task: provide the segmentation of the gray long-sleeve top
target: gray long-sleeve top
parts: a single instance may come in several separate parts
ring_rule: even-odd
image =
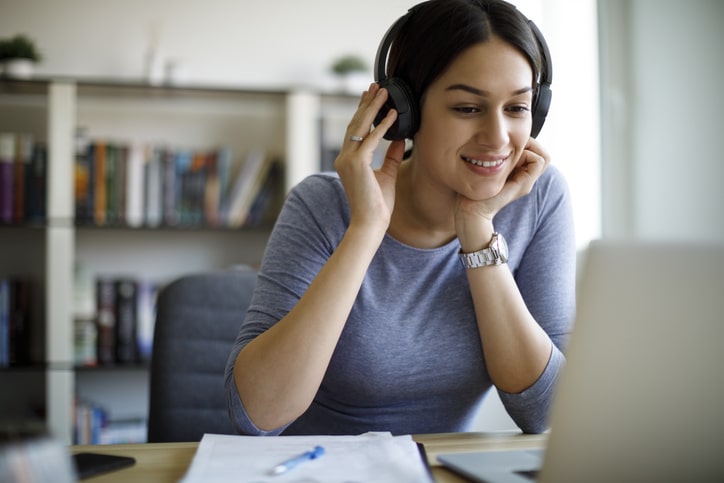
[[[290,312],[341,240],[349,223],[350,214],[345,193],[337,175],[328,173],[309,176],[289,194],[269,240],[252,302],[227,363],[225,388],[229,411],[236,430],[243,434],[259,435],[290,434],[358,434],[369,431],[387,431],[398,434],[468,431],[491,384],[485,363],[466,273],[458,258],[458,239],[436,249],[421,249],[407,246],[386,235],[369,268],[316,397],[307,411],[292,423],[269,432],[258,429],[245,412],[234,383],[232,367],[241,348]],[[530,312],[555,343],[552,355],[541,377],[530,387],[517,395],[498,391],[505,408],[523,432],[541,432],[547,428],[546,419],[556,382],[565,361],[563,353],[572,322],[575,302],[575,245],[570,198],[565,180],[552,165],[536,183],[531,193],[505,207],[494,219],[495,229],[507,238],[510,253],[508,264]]]

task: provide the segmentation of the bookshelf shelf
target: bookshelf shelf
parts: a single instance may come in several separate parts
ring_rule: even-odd
[[[356,97],[303,90],[243,89],[225,86],[151,86],[142,82],[101,79],[48,78],[25,80],[0,79],[0,133],[29,133],[47,149],[43,217],[0,224],[0,277],[20,277],[31,281],[33,308],[30,318],[29,363],[0,369],[0,387],[21,386],[17,394],[4,391],[0,398],[0,422],[41,419],[49,431],[65,442],[73,442],[73,420],[77,397],[108,406],[122,420],[142,420],[147,417],[148,363],[137,363],[85,368],[76,364],[74,322],[89,300],[80,301],[75,285],[79,268],[92,277],[126,277],[153,281],[158,287],[184,274],[236,265],[258,265],[273,223],[273,217],[254,226],[212,226],[202,222],[192,225],[102,224],[81,222],[76,215],[76,131],[81,126],[90,140],[104,140],[122,144],[162,144],[180,150],[209,150],[225,146],[233,152],[232,174],[245,162],[248,151],[259,148],[282,163],[280,189],[282,194],[304,177],[320,169],[322,158],[333,152],[357,103]]]
[[[76,372],[107,372],[111,373],[115,372],[140,371],[148,371],[150,367],[150,363],[134,363],[130,364],[120,364],[109,366],[96,366],[74,365],[73,368]]]

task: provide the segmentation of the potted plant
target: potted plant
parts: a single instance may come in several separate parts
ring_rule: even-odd
[[[356,93],[366,88],[370,81],[368,74],[368,67],[364,60],[358,56],[349,54],[340,57],[332,63],[331,70],[341,81],[342,90],[349,92]]]
[[[9,39],[4,39],[0,40],[0,62],[3,66],[5,75],[13,77],[26,78],[32,76],[35,63],[40,61],[42,57],[35,44],[30,38],[22,34],[19,34]]]

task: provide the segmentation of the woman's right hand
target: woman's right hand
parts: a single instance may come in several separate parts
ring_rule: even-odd
[[[335,168],[339,175],[347,196],[351,212],[351,225],[380,230],[382,236],[389,225],[395,197],[395,185],[398,169],[404,156],[404,140],[394,141],[390,144],[381,167],[376,170],[372,169],[373,154],[378,147],[385,133],[392,125],[398,116],[395,110],[390,110],[383,120],[372,130],[373,121],[387,99],[388,92],[374,83],[362,94],[357,110],[347,128],[342,148],[334,163]],[[362,141],[351,140],[356,137]]]

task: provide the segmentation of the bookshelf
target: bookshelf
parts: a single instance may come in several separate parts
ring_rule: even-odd
[[[121,143],[160,143],[181,150],[211,150],[220,145],[233,151],[232,172],[237,170],[250,150],[259,149],[281,161],[283,176],[280,189],[285,192],[304,177],[320,169],[320,159],[334,150],[357,103],[356,97],[301,89],[273,90],[214,87],[172,87],[111,80],[62,78],[23,80],[0,79],[0,132],[30,133],[47,147],[45,219],[0,224],[0,277],[15,276],[29,280],[32,287],[29,362],[0,368],[0,385],[19,389],[0,394],[0,425],[24,420],[45,427],[64,442],[73,441],[73,420],[76,396],[96,400],[121,418],[147,418],[148,364],[87,368],[76,366],[74,350],[74,319],[79,308],[74,287],[75,269],[82,266],[91,276],[136,277],[162,285],[183,274],[240,264],[256,265],[261,257],[270,231],[270,222],[248,227],[210,226],[205,223],[131,227],[123,220],[99,226],[76,219],[75,185],[75,133],[80,125],[89,139]]]

